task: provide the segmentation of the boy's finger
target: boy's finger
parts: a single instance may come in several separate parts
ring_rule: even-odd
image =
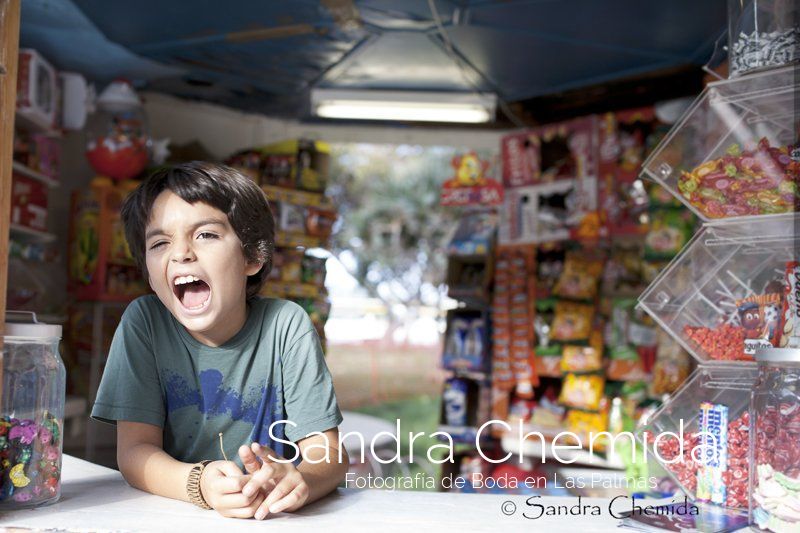
[[[251,448],[254,453],[264,461],[276,462],[278,460],[283,458],[268,446],[262,445],[256,442],[251,443]]]
[[[307,496],[308,488],[305,483],[299,483],[296,478],[287,476],[280,482],[266,498],[260,509],[261,511],[266,507],[269,513],[275,513],[292,508],[300,503]]]
[[[261,463],[256,455],[252,451],[249,446],[243,445],[239,449],[239,455],[241,459],[246,471],[250,474],[255,473],[261,467]]]
[[[278,471],[268,463],[264,463],[258,471],[254,474],[253,474],[251,479],[242,490],[245,495],[250,496],[258,491],[260,487],[268,488],[270,485],[270,481],[274,479]],[[275,485],[274,481],[271,485]]]

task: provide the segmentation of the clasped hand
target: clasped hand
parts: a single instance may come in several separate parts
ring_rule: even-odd
[[[253,442],[250,447],[244,445],[239,448],[239,456],[245,468],[245,475],[233,461],[215,461],[207,465],[203,472],[200,483],[203,496],[207,503],[225,517],[264,519],[268,514],[296,510],[302,507],[309,495],[309,488],[303,476],[291,462],[277,462],[268,457],[281,458],[272,449]]]

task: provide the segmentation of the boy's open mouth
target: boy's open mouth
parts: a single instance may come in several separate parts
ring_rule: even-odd
[[[187,275],[189,276],[180,276],[176,278],[173,283],[173,291],[183,306],[189,310],[201,310],[210,297],[211,292],[210,287],[206,282],[196,276]]]

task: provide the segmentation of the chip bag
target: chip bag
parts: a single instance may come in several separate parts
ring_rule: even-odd
[[[591,331],[594,314],[594,308],[592,305],[569,302],[557,302],[552,328],[551,340],[566,342],[586,341],[589,337]]]
[[[599,375],[578,375],[569,373],[565,376],[559,398],[559,402],[569,407],[580,409],[595,411],[600,407],[600,403],[603,396],[603,389],[605,382],[604,378]]]
[[[597,294],[598,283],[603,269],[603,262],[600,260],[590,260],[573,253],[568,255],[564,265],[564,268],[554,289],[554,294],[560,297],[575,300],[592,300]]]

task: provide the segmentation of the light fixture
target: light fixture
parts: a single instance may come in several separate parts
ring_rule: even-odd
[[[496,96],[470,93],[409,91],[313,89],[311,95],[312,114],[323,118],[342,119],[424,122],[479,123],[493,121],[496,105]]]

